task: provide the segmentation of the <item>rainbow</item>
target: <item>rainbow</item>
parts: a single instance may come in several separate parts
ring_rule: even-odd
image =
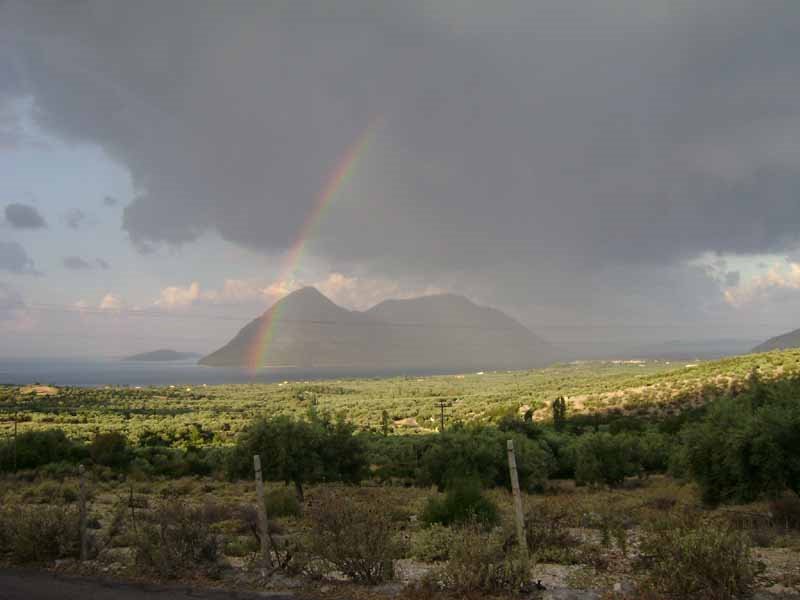
[[[291,281],[302,259],[308,243],[319,224],[324,211],[330,204],[337,192],[354,172],[359,159],[364,155],[379,123],[379,119],[375,119],[346,151],[326,179],[325,184],[316,198],[314,204],[285,256],[279,277],[275,283],[278,288]],[[281,304],[276,302],[266,318],[261,320],[253,342],[247,354],[247,368],[252,374],[263,364],[274,333],[275,325],[279,320]]]

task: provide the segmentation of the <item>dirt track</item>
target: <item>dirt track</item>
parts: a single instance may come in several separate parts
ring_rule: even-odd
[[[192,588],[185,586],[175,586],[148,584],[126,583],[101,579],[65,576],[31,569],[8,569],[0,568],[0,600],[243,600],[301,600],[297,597],[289,594],[254,593]]]

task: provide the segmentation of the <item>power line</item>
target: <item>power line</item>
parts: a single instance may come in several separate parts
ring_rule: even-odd
[[[47,312],[108,317],[115,317],[122,316],[140,318],[175,319],[182,320],[215,320],[243,322],[255,320],[252,316],[242,316],[220,315],[198,313],[184,314],[155,311],[151,309],[111,309],[68,307],[56,305],[38,304],[30,304],[25,307],[38,312]],[[373,321],[348,321],[324,319],[277,318],[277,323],[290,323],[341,326],[352,327],[396,327],[481,330],[488,331],[515,331],[517,327],[493,327],[469,324],[426,322],[399,322]]]
[[[211,320],[243,322],[249,322],[259,318],[266,313],[255,317],[251,315],[228,315],[204,313],[181,313],[150,309],[137,309],[129,308],[105,309],[94,307],[80,307],[41,303],[31,303],[20,306],[19,309],[32,311],[107,317],[125,316],[129,317],[183,320]],[[514,331],[516,327],[498,327],[456,323],[424,322],[351,321],[320,319],[279,318],[278,323],[297,323],[361,327],[409,327],[413,328],[470,329],[492,331]],[[694,323],[673,323],[538,323],[529,327],[535,330],[572,329],[584,330],[589,329],[657,329],[694,328]],[[751,323],[755,326],[770,327],[765,323]],[[717,322],[719,326],[728,325],[723,322]],[[704,321],[706,326],[715,322]],[[216,306],[238,306],[232,304]]]

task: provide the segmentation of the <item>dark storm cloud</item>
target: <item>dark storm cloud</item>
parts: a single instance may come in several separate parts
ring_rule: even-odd
[[[0,271],[5,271],[16,274],[39,274],[34,267],[33,261],[29,256],[23,247],[18,242],[5,242],[0,240]]]
[[[715,0],[662,2],[550,0],[465,3],[446,0],[394,3],[359,0],[261,3],[173,2],[98,2],[33,4],[9,2],[0,15],[0,35],[20,87],[34,98],[38,122],[65,137],[97,143],[128,167],[140,195],[124,208],[123,228],[140,248],[190,242],[209,229],[234,242],[269,253],[284,250],[296,237],[331,169],[371,122],[380,117],[369,150],[321,220],[310,250],[331,261],[398,277],[490,289],[509,303],[560,303],[564,296],[587,312],[626,297],[632,311],[679,303],[677,292],[719,301],[719,282],[708,273],[681,266],[700,254],[782,252],[800,242],[800,104],[800,4],[786,1]],[[655,287],[642,289],[642,276]]]
[[[12,227],[16,229],[38,229],[47,227],[44,219],[35,207],[28,205],[17,203],[7,204],[4,212],[6,222]]]
[[[73,270],[84,270],[91,269],[92,265],[88,262],[80,257],[76,256],[68,256],[63,259],[63,266],[68,269]]]

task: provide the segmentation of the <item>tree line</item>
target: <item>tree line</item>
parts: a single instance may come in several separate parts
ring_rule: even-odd
[[[79,462],[115,473],[137,470],[147,475],[173,477],[221,472],[233,479],[252,476],[252,455],[262,456],[265,477],[292,484],[301,499],[307,484],[334,481],[356,484],[366,479],[446,489],[455,481],[478,480],[483,487],[509,486],[505,447],[506,440],[514,439],[521,487],[532,492],[542,489],[549,478],[571,478],[581,485],[619,486],[627,478],[667,472],[674,476],[696,481],[708,503],[745,501],[790,490],[800,495],[800,378],[764,382],[753,373],[746,387],[699,408],[676,416],[640,418],[613,413],[569,416],[563,397],[552,401],[552,422],[534,423],[530,414],[509,413],[493,425],[454,423],[444,432],[424,435],[391,435],[387,427],[380,431],[360,431],[344,417],[317,413],[313,407],[305,417],[257,418],[239,434],[233,447],[170,446],[167,440],[143,436],[135,447],[119,432],[99,433],[87,444],[70,439],[59,429],[24,433],[0,446],[0,472],[44,468],[45,473],[69,472]]]

